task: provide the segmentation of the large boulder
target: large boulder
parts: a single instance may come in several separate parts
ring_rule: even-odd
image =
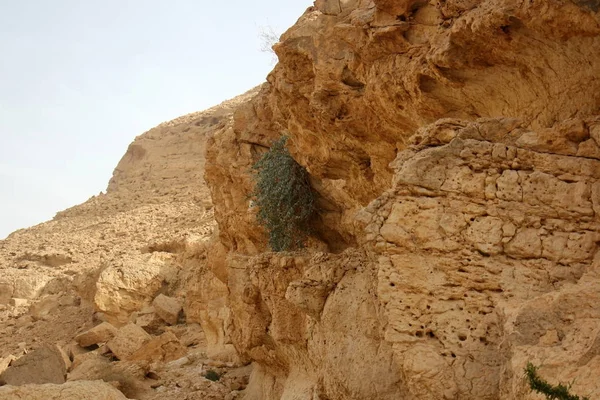
[[[35,384],[54,383],[59,384],[65,382],[67,367],[61,351],[55,346],[45,345],[16,360],[12,361],[10,365],[0,376],[0,385],[9,385],[18,386],[28,384]]]
[[[119,329],[119,330],[114,338],[110,340],[107,344],[108,347],[118,359],[123,360],[127,359],[151,339],[151,336],[142,328],[134,324],[129,324]]]
[[[82,333],[75,337],[75,341],[82,347],[86,347],[91,346],[96,344],[105,343],[114,337],[117,333],[117,329],[111,324],[107,322],[104,322],[87,331]]]
[[[177,275],[177,268],[171,264],[172,255],[165,253],[153,253],[126,259],[114,264],[103,270],[98,279],[96,286],[95,304],[99,310],[105,313],[111,322],[126,322],[130,313],[138,310],[149,304],[163,286],[174,280]]]
[[[134,353],[129,358],[131,361],[145,361],[150,363],[167,362],[175,360],[185,356],[186,350],[176,336],[172,332],[167,332],[158,337],[155,337],[148,341]]]
[[[77,381],[60,384],[49,384],[37,385],[31,384],[18,387],[10,386],[0,387],[0,397],[4,400],[108,400],[123,400],[127,399],[123,394],[113,386],[103,381]]]
[[[174,326],[177,322],[180,314],[182,310],[182,302],[178,299],[159,294],[154,300],[152,304],[154,307],[157,315],[167,323]]]

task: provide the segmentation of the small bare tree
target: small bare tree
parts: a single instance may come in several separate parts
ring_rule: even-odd
[[[280,36],[271,26],[259,26],[260,52],[270,53],[272,56],[272,62],[274,65],[277,61],[277,56],[273,49],[274,45],[279,42]]]

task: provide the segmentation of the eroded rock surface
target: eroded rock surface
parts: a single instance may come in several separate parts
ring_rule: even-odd
[[[599,263],[600,94],[600,15],[593,4],[569,1],[524,3],[510,0],[458,1],[322,1],[315,2],[274,48],[280,60],[258,95],[236,111],[233,125],[216,132],[207,149],[206,177],[211,190],[227,263],[214,268],[229,290],[231,340],[243,359],[256,361],[247,398],[283,399],[300,398],[354,399],[375,398],[442,399],[496,399],[535,398],[525,386],[522,370],[528,361],[541,365],[540,374],[554,383],[575,381],[571,391],[592,398],[600,394],[595,378],[598,374]],[[260,254],[267,250],[264,231],[258,226],[249,198],[254,183],[248,169],[279,135],[287,135],[290,153],[305,167],[320,198],[316,233],[304,253],[285,255]]]
[[[280,61],[261,87],[232,102],[166,123],[136,138],[117,167],[107,191],[39,226],[16,232],[0,244],[0,358],[6,371],[42,343],[58,344],[69,355],[67,385],[101,378],[129,396],[144,399],[453,399],[534,399],[522,377],[527,361],[541,366],[540,375],[552,382],[573,382],[572,391],[582,396],[599,397],[600,353],[600,252],[600,15],[595,1],[520,2],[516,0],[433,1],[395,0],[317,0],[274,47]],[[315,233],[302,253],[267,253],[266,238],[251,205],[251,166],[280,135],[289,135],[289,151],[307,170],[319,198]],[[92,340],[81,340],[86,331],[105,322],[115,326]],[[5,393],[30,389],[0,387]]]
[[[77,382],[71,382],[60,385],[55,384],[33,385],[28,385],[16,387],[0,387],[0,395],[3,399],[10,400],[20,400],[24,399],[33,400],[122,400],[127,399],[119,390],[107,383],[102,381],[79,381]]]

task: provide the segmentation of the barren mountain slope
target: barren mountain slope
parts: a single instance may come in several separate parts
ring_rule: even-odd
[[[58,345],[73,358],[80,352],[97,364],[92,369],[89,363],[69,368],[69,379],[108,379],[110,368],[119,368],[106,363],[108,359],[93,352],[88,354],[73,343],[74,336],[105,320],[118,328],[132,321],[143,327],[162,343],[164,362],[184,356],[180,346],[186,345],[191,358],[184,369],[175,374],[162,364],[142,362],[142,370],[152,369],[160,374],[160,382],[150,381],[143,375],[130,377],[136,385],[141,385],[136,398],[181,398],[182,393],[192,396],[222,398],[230,392],[229,382],[239,382],[243,375],[214,385],[200,376],[206,369],[206,337],[198,324],[201,320],[198,309],[189,310],[195,288],[201,284],[204,265],[204,247],[215,227],[211,201],[203,178],[206,140],[216,130],[231,123],[233,109],[253,95],[255,90],[206,111],[190,114],[160,125],[136,138],[115,170],[106,193],[94,197],[82,204],[58,213],[52,221],[15,232],[0,244],[0,373],[6,368],[1,357],[20,356],[45,344]],[[170,296],[168,302],[181,305],[187,299],[183,320],[166,322],[158,317],[157,305],[149,306],[159,294]],[[144,357],[154,357],[152,341],[146,344]],[[163,389],[159,394],[147,390],[150,384]],[[121,358],[108,351],[107,356]],[[197,380],[197,384],[190,386],[189,382]],[[119,376],[130,376],[118,371]]]

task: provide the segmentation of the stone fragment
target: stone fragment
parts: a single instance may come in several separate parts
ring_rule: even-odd
[[[71,371],[77,369],[81,365],[85,363],[91,359],[97,359],[101,358],[106,360],[106,357],[102,357],[102,353],[99,348],[95,350],[81,353],[77,354],[73,357],[73,361],[71,367]]]
[[[0,283],[0,304],[9,304],[11,299],[13,295],[14,289],[13,285],[12,285],[8,283]]]
[[[50,295],[52,296],[47,296],[31,305],[29,312],[32,317],[34,321],[41,320],[46,320],[53,312],[59,308],[59,295]]]
[[[166,322],[171,325],[175,325],[179,319],[179,315],[182,310],[182,303],[177,299],[160,294],[156,297],[152,303],[156,311],[156,314]]]
[[[154,313],[150,314],[144,314],[139,316],[135,318],[135,324],[141,327],[149,333],[153,334],[157,334],[161,333],[161,327],[165,328],[164,327],[164,321]]]
[[[14,307],[24,307],[28,306],[29,302],[27,299],[17,298],[11,298],[10,301],[10,305]]]
[[[129,324],[121,328],[120,328],[114,338],[106,344],[116,357],[121,360],[126,360],[149,340],[152,339],[150,335],[140,327],[134,324]]]
[[[0,376],[0,385],[9,385],[18,386],[28,384],[59,383],[64,383],[67,369],[65,362],[59,350],[56,346],[46,345],[30,352],[18,359],[13,361],[10,366]]]
[[[137,361],[146,361],[150,363],[161,362],[167,362],[175,360],[185,356],[186,350],[175,335],[169,331],[160,336],[151,339],[143,344],[143,346],[130,356],[128,360]]]
[[[114,337],[117,333],[117,329],[111,324],[107,322],[104,322],[91,329],[76,336],[75,339],[81,347],[87,347],[91,346],[95,344],[105,343]]]
[[[12,354],[3,358],[0,358],[0,374],[1,374],[9,367],[11,362],[17,359],[18,358],[13,355]]]

